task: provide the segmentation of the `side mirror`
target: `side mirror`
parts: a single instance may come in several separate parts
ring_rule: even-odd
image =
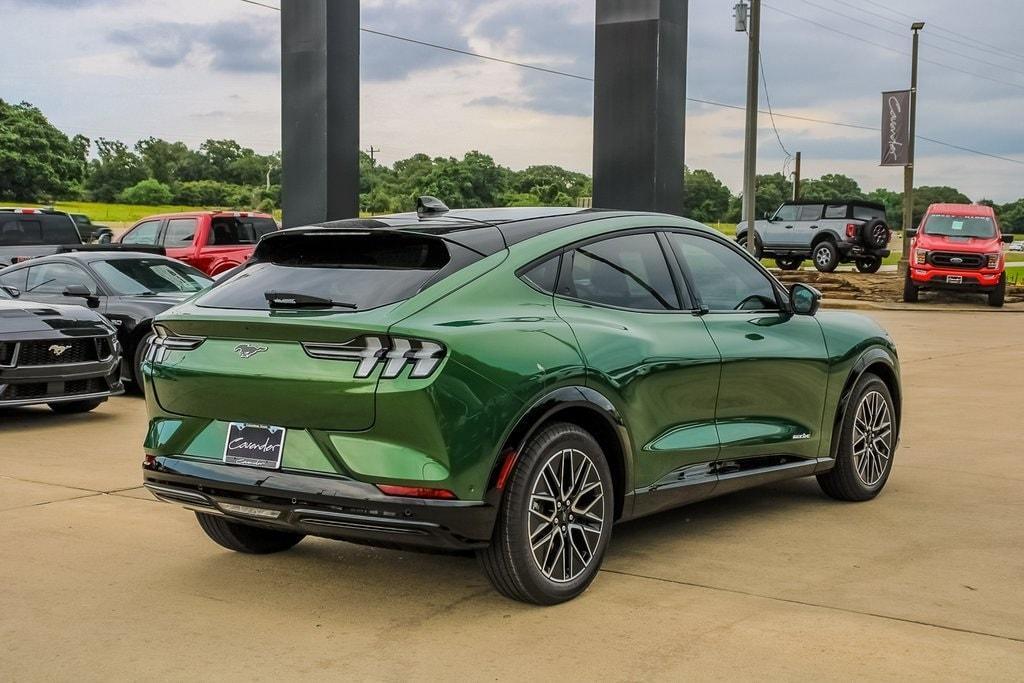
[[[790,300],[793,313],[799,315],[814,316],[819,309],[822,298],[822,293],[818,290],[808,285],[800,283],[796,283],[791,286],[790,291]]]
[[[918,234],[918,230],[916,229],[905,230],[905,237],[909,239],[915,238]]]
[[[768,221],[771,222],[773,219],[771,212],[765,211],[763,214],[763,218]]]
[[[99,298],[93,294],[85,285],[79,284],[72,284],[65,287],[63,291],[63,296],[70,297],[82,298],[86,299],[88,308],[98,308],[100,303]]]
[[[19,288],[12,286],[5,285],[0,287],[13,298],[17,298],[21,296],[21,291]]]
[[[1014,242],[1014,234],[1002,234],[1001,239],[1003,243],[1009,244]]]
[[[97,242],[99,244],[108,244],[112,243],[113,237],[112,232],[108,231],[103,231],[98,235]]]

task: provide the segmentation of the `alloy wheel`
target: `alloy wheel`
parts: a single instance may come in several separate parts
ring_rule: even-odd
[[[599,473],[589,456],[578,449],[565,448],[552,455],[540,468],[531,489],[528,526],[533,559],[545,578],[558,583],[569,582],[579,577],[593,561],[604,524],[604,506],[600,504],[605,494]]]
[[[814,259],[817,265],[822,268],[828,266],[831,261],[831,254],[828,248],[820,247],[815,251]]]
[[[892,423],[888,403],[879,391],[871,391],[864,395],[857,408],[853,429],[853,438],[852,451],[856,473],[861,482],[869,487],[876,485],[885,475],[892,452]]]

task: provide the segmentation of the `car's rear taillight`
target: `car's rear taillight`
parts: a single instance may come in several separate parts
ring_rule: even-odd
[[[848,223],[846,226],[846,238],[855,238],[859,227],[858,224],[852,223]]]
[[[442,345],[430,341],[371,335],[366,335],[341,343],[329,343],[311,342],[303,343],[303,348],[310,357],[332,360],[350,360],[358,363],[353,377],[361,379],[369,377],[379,363],[384,363],[381,378],[393,379],[398,377],[406,365],[412,365],[409,377],[415,379],[425,378],[431,375],[443,359],[446,351]]]
[[[443,489],[437,489],[421,487],[414,487],[378,484],[377,488],[383,493],[390,496],[435,499],[455,500],[457,497],[450,491]]]
[[[916,265],[922,265],[926,264],[928,251],[924,249],[918,248],[914,250],[914,261]]]
[[[152,362],[161,363],[169,351],[187,351],[197,349],[206,339],[202,337],[176,335],[163,325],[157,324],[153,327],[154,335],[150,342],[150,346],[146,354],[146,359]]]
[[[1000,253],[991,253],[986,255],[986,268],[991,269],[997,268],[999,263]]]

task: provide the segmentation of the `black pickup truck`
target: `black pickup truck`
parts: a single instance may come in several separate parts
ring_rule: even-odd
[[[0,267],[6,266],[32,258],[56,253],[64,246],[81,246],[83,242],[75,222],[68,213],[48,209],[28,208],[0,208]]]

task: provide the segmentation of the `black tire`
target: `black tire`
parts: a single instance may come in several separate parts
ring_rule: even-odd
[[[226,549],[249,554],[270,554],[284,551],[293,547],[303,539],[305,535],[295,533],[264,528],[249,525],[206,513],[195,512],[197,519],[204,532],[214,541]]]
[[[784,271],[791,271],[798,270],[802,265],[804,259],[797,257],[779,257],[774,260],[778,268]]]
[[[819,243],[813,247],[811,256],[816,269],[821,272],[829,273],[833,272],[839,263],[839,254],[838,249],[834,243],[828,239]]]
[[[904,279],[903,298],[904,303],[916,303],[919,299],[919,288],[915,285],[913,283],[908,272]]]
[[[999,284],[995,288],[988,293],[988,305],[992,307],[1000,307],[1004,306],[1006,286],[1006,277],[1004,272],[1000,278]]]
[[[753,255],[755,259],[760,260],[763,256],[763,243],[760,237],[755,233],[754,237],[755,251]],[[737,242],[745,252],[747,249],[747,238],[748,233],[745,233],[738,238]]]
[[[863,224],[860,229],[860,238],[863,245],[870,249],[880,249],[886,246],[889,242],[891,238],[891,231],[885,221],[880,219],[873,219]]]
[[[879,257],[863,257],[855,259],[855,265],[858,271],[862,273],[877,273],[882,264],[882,259]]]
[[[817,475],[817,481],[824,492],[832,498],[847,501],[865,501],[876,497],[884,487],[891,471],[896,442],[897,428],[895,407],[887,385],[876,375],[866,372],[859,380],[853,390],[848,409],[841,428],[840,439],[835,466],[827,472]],[[855,446],[871,441],[874,455],[867,453],[855,454]],[[861,419],[865,414],[881,416],[877,422]],[[861,413],[861,408],[865,403],[873,405],[866,413]],[[865,436],[858,441],[854,431]],[[878,427],[886,422],[888,429]],[[883,459],[882,450],[888,453]],[[884,402],[884,413],[880,407]]]
[[[513,600],[542,605],[554,605],[571,599],[584,592],[597,575],[610,539],[614,513],[613,486],[610,470],[603,451],[593,436],[575,424],[555,423],[544,428],[532,438],[522,451],[507,484],[490,545],[477,553],[484,573],[497,591]],[[538,495],[555,489],[548,476],[553,470],[548,467],[567,452],[571,471],[574,459],[583,467],[588,459],[592,467],[586,469],[582,488],[601,486],[585,494],[575,494],[574,502],[560,509],[555,508],[560,493],[550,496],[550,503],[532,499],[536,489]],[[586,512],[581,514],[578,505],[592,511],[601,510],[601,527],[595,531],[593,521],[587,520],[589,532],[583,530]],[[555,547],[569,551],[569,569],[557,560],[566,556],[558,553],[548,562]],[[536,550],[543,558],[535,558],[531,535],[550,541]],[[583,560],[578,568],[571,564],[576,556]],[[567,533],[572,542],[565,547],[563,533]],[[584,552],[574,556],[573,550],[583,547]],[[549,574],[541,565],[552,565]],[[560,476],[554,476],[555,482],[566,481]],[[568,486],[570,492],[578,489],[574,486]],[[570,512],[580,516],[575,521]],[[550,515],[544,507],[550,505]]]
[[[135,348],[133,356],[133,363],[131,368],[132,378],[136,391],[140,394],[144,395],[145,391],[145,387],[142,369],[142,365],[146,351],[153,336],[151,333],[147,333],[140,339]]]
[[[90,412],[102,404],[105,400],[85,400],[62,402],[49,403],[48,406],[54,412],[60,414],[76,414]]]

